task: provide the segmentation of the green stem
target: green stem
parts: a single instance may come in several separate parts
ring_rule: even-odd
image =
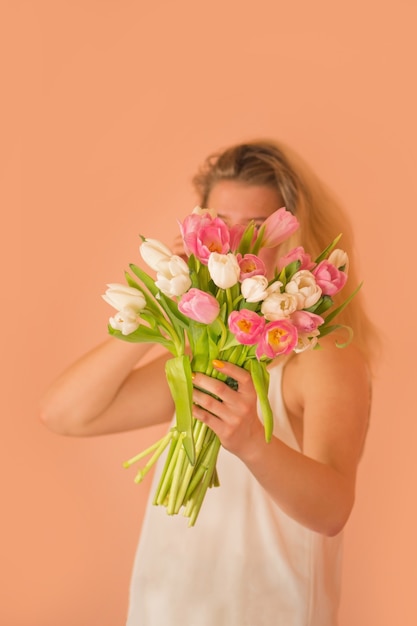
[[[167,439],[169,444],[172,434],[170,433],[165,436],[144,450],[127,461],[123,462],[123,467],[128,468],[132,465],[140,460],[158,448],[161,444],[161,443]]]
[[[135,484],[141,482],[146,475],[147,474],[164,451],[168,445],[172,435],[170,433],[162,439],[161,439],[158,446],[156,450],[152,456],[143,468],[138,471],[134,480]]]
[[[181,485],[184,480],[184,466],[187,461],[185,449],[181,446],[175,461],[175,465],[172,477],[172,480],[169,492],[167,508],[167,514],[172,516],[175,512],[176,514],[175,507],[177,499],[177,494],[179,489]]]
[[[188,463],[187,467],[183,475],[182,481],[176,497],[174,513],[178,513],[181,507],[186,501],[185,496],[189,485],[196,468]],[[194,430],[195,445],[197,464],[201,452],[208,427],[197,420]]]
[[[207,470],[207,459],[210,458],[211,450],[214,444],[218,438],[211,429],[207,429],[205,435],[205,439],[203,447],[198,460],[198,464],[195,466],[193,475],[186,492],[184,499],[186,501],[192,497],[193,493],[197,488],[204,475]]]
[[[213,441],[213,444],[210,449],[210,453],[207,459],[207,471],[205,475],[200,488],[198,491],[191,514],[189,522],[189,526],[194,526],[201,508],[207,489],[212,480],[218,454],[220,447],[220,441],[217,436]]]
[[[154,499],[154,504],[159,505],[163,504],[169,489],[172,474],[175,467],[175,463],[179,453],[184,435],[181,433],[176,433],[176,436],[172,443],[168,458],[165,464],[163,474],[158,485]]]

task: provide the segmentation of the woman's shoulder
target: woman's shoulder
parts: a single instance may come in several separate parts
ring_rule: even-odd
[[[308,350],[295,354],[293,358],[289,360],[289,364],[293,367],[301,370],[312,375],[319,375],[322,369],[328,376],[333,369],[336,374],[341,372],[356,371],[362,374],[368,375],[368,366],[366,357],[358,346],[353,342],[348,344],[338,343],[338,339],[331,335],[328,335],[320,339],[318,346],[316,348]]]
[[[337,339],[329,335],[322,339],[318,348],[298,353],[291,357],[285,365],[285,378],[295,396],[298,396],[299,404],[303,404],[302,395],[321,393],[332,394],[337,391],[349,393],[353,391],[366,393],[370,390],[371,379],[367,359],[361,350],[353,342],[342,348],[337,343]]]

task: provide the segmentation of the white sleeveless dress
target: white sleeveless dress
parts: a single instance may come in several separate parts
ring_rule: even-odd
[[[136,555],[131,583],[127,626],[336,626],[339,600],[342,542],[342,534],[329,538],[309,530],[282,512],[239,459],[221,447],[217,466],[221,486],[208,491],[195,527],[188,527],[188,520],[181,515],[168,516],[164,507],[156,507],[149,502]],[[295,449],[299,449],[284,408],[281,391],[282,361],[270,370],[270,398],[274,413],[274,435]],[[159,472],[157,471],[152,489],[153,494]]]

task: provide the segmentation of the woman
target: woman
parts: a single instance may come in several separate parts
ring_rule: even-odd
[[[339,600],[342,532],[353,506],[357,468],[364,445],[370,408],[370,348],[373,332],[358,295],[341,315],[340,321],[352,327],[355,338],[343,351],[336,347],[333,334],[321,340],[322,350],[309,350],[275,361],[270,370],[270,398],[274,413],[274,435],[270,443],[265,443],[264,430],[257,413],[257,398],[247,371],[227,362],[216,363],[222,372],[238,381],[238,390],[198,372],[194,379],[195,416],[215,431],[222,444],[218,464],[221,487],[208,492],[196,526],[190,529],[181,516],[167,516],[163,508],[148,505],[132,576],[128,626],[214,626],[273,626],[336,626]],[[352,263],[352,244],[346,218],[325,189],[301,161],[286,148],[270,141],[256,141],[234,146],[208,158],[194,180],[201,206],[213,208],[228,223],[260,222],[283,205],[297,216],[301,228],[279,249],[279,256],[299,244],[314,257],[319,254],[338,233],[343,232],[343,246],[350,258],[348,294],[358,284]],[[95,435],[139,428],[172,420],[173,404],[164,376],[165,355],[141,367],[139,362],[149,349],[149,344],[127,344],[110,338],[64,372],[45,394],[41,417],[49,428],[65,435]],[[264,260],[272,274],[277,258],[271,251],[264,251]]]

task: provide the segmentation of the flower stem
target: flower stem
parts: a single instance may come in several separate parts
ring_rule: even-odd
[[[174,513],[178,513],[181,507],[185,502],[185,496],[191,479],[195,470],[195,466],[188,465],[183,475],[181,484],[177,494],[176,495],[176,500],[174,509]],[[194,429],[196,457],[198,463],[199,456],[202,449],[208,427],[197,420]]]
[[[168,434],[144,450],[127,461],[123,462],[123,467],[128,468],[132,465],[148,455],[159,447],[161,443],[168,439],[168,443],[171,438],[171,434]]]
[[[201,508],[207,489],[211,482],[215,471],[216,462],[220,446],[220,441],[216,435],[213,441],[207,459],[207,471],[201,484],[195,499],[194,505],[192,508],[191,514],[189,522],[189,526],[194,526]]]
[[[137,472],[134,482],[137,483],[141,482],[146,475],[161,455],[168,445],[172,437],[172,433],[170,433],[160,440],[159,444],[154,453],[145,466]]]
[[[179,433],[176,430],[174,436],[167,460],[165,464],[164,471],[159,482],[155,495],[153,503],[157,505],[163,504],[169,490],[170,482],[175,466],[176,460],[182,445],[182,441],[184,437],[184,433]]]

